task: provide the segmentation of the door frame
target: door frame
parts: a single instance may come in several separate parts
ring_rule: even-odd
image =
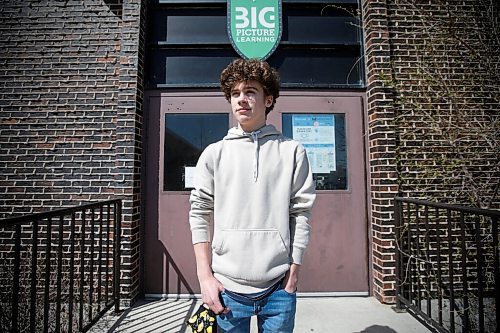
[[[144,93],[144,118],[143,147],[143,156],[141,168],[141,200],[142,216],[140,229],[141,233],[141,256],[140,281],[142,293],[148,297],[193,297],[193,295],[165,294],[146,294],[144,289],[146,257],[148,255],[144,245],[146,238],[146,221],[153,219],[158,222],[159,215],[158,210],[158,205],[161,185],[160,172],[163,168],[161,157],[164,153],[160,151],[160,145],[162,138],[160,132],[163,122],[158,122],[158,117],[162,117],[163,111],[158,115],[151,112],[154,107],[151,103],[152,97],[168,98],[173,97],[209,97],[208,100],[216,100],[212,97],[217,97],[218,101],[214,103],[208,103],[207,108],[220,112],[221,100],[229,112],[230,126],[235,126],[236,122],[230,113],[230,105],[225,99],[221,92],[215,91],[169,91],[151,90]],[[354,91],[334,91],[320,90],[314,91],[292,90],[281,90],[279,96],[295,96],[332,98],[339,97],[356,97],[361,99],[362,113],[364,170],[365,205],[364,210],[367,234],[367,273],[368,295],[373,295],[373,259],[372,255],[373,249],[372,238],[370,196],[370,182],[368,142],[367,136],[368,130],[366,93]],[[367,293],[337,292],[299,292],[298,297],[345,296],[367,296]],[[269,114],[269,119],[276,118],[275,122],[281,126],[281,113],[274,110]],[[175,192],[181,195],[189,195],[190,191]],[[343,191],[347,190],[321,191],[326,194],[330,192]],[[159,160],[148,158],[151,156],[158,156]],[[148,176],[152,171],[155,177]],[[162,106],[156,106],[159,111]]]
[[[279,96],[296,97],[313,97],[331,99],[333,100],[339,97],[344,97],[359,98],[361,109],[361,119],[363,156],[364,172],[363,176],[365,199],[365,204],[363,208],[365,219],[366,234],[367,278],[367,288],[368,292],[343,292],[339,291],[335,292],[299,292],[298,296],[308,297],[309,296],[315,297],[328,296],[373,296],[373,257],[372,255],[374,246],[372,242],[372,228],[370,200],[370,186],[371,182],[370,177],[368,142],[368,131],[367,110],[366,93],[363,91],[342,91],[320,90],[281,90]],[[282,106],[277,103],[275,109],[269,114],[270,120],[273,119],[275,124],[279,125],[282,129],[282,113],[295,113],[287,110],[281,113]],[[337,193],[352,193],[352,190],[349,186],[347,190],[321,190],[317,195]],[[314,113],[323,114],[336,113],[332,110],[318,111],[314,111],[304,110],[304,113]],[[346,130],[348,127],[348,117],[346,117]],[[347,153],[349,156],[349,149]]]

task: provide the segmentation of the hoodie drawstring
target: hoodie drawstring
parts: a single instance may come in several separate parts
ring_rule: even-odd
[[[254,182],[258,181],[257,180],[258,174],[258,165],[259,153],[259,149],[258,134],[262,132],[259,130],[257,131],[251,132],[250,134],[254,143],[254,147],[255,149],[254,154],[253,169],[253,174]]]

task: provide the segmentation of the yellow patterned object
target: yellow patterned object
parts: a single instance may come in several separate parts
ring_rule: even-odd
[[[191,328],[193,333],[216,333],[217,331],[216,321],[215,314],[213,311],[209,309],[207,305],[203,304],[198,309],[194,315],[190,317],[187,321],[188,326]]]

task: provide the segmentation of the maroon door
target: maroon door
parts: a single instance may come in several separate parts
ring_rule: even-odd
[[[336,146],[346,145],[334,158],[345,164],[345,172],[337,168],[338,183],[334,184],[337,177],[323,177],[324,167],[314,159],[318,182],[322,184],[317,192],[317,200],[313,211],[311,240],[301,272],[300,291],[339,294],[367,295],[369,290],[368,263],[368,245],[366,193],[365,156],[363,133],[363,100],[361,94],[337,93],[282,92],[274,110],[270,113],[268,121],[284,132],[291,129],[290,136],[297,135],[297,127],[302,125],[300,121],[312,115],[320,119],[335,119],[335,128],[323,127],[337,134],[334,140]],[[186,189],[168,190],[165,186],[165,177],[171,177],[168,172],[174,166],[165,165],[165,129],[170,115],[226,115],[230,113],[230,106],[220,93],[155,93],[147,95],[147,126],[145,135],[146,165],[144,169],[146,182],[144,193],[145,197],[144,280],[145,294],[153,295],[199,293],[194,256],[188,222],[189,202],[189,166],[184,167],[185,172],[182,176],[182,186],[187,185]],[[317,149],[312,156],[320,156],[328,148],[311,146],[310,150]],[[235,126],[234,120],[228,115],[227,126]]]
[[[320,292],[342,294],[367,295],[369,288],[368,265],[368,231],[366,197],[366,176],[363,122],[363,102],[362,95],[312,92],[283,92],[278,101],[275,110],[270,114],[269,121],[281,129],[285,129],[284,119],[286,114],[303,115],[335,115],[338,123],[343,122],[344,136],[336,136],[336,145],[345,144],[346,175],[338,175],[347,179],[337,187],[344,189],[317,189],[317,197],[311,218],[312,234],[301,271],[301,278],[299,288],[301,292]],[[311,166],[315,163],[310,157]]]

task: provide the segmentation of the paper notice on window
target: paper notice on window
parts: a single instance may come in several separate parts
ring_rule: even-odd
[[[317,115],[310,115],[303,114],[292,116],[292,131],[293,139],[302,143],[306,150],[311,167],[313,173],[329,173],[336,170],[335,139],[335,123],[333,114]]]
[[[191,167],[185,166],[184,169],[184,186],[186,189],[193,188],[194,188],[194,183],[195,167]]]

